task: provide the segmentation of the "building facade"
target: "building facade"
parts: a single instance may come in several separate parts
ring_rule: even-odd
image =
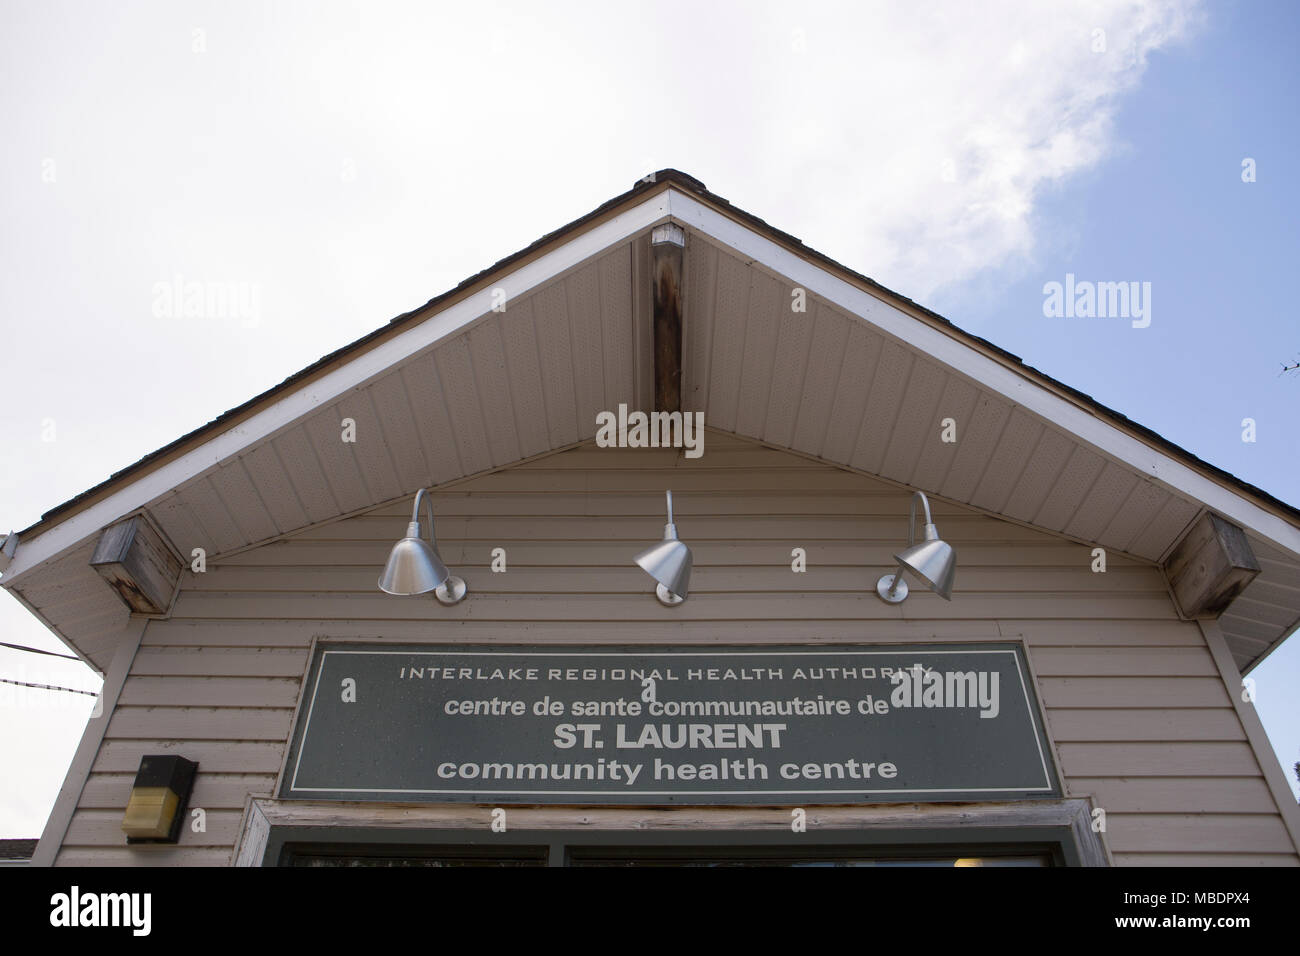
[[[386,862],[623,863],[712,861],[1231,866],[1300,864],[1300,815],[1241,680],[1300,620],[1300,514],[731,206],[689,176],[668,170],[55,510],[11,541],[3,584],[104,676],[103,715],[92,718],[32,861],[39,865],[199,865]],[[458,603],[384,593],[376,583],[422,489],[429,487],[438,556],[468,587]],[[162,754],[198,764],[175,843],[128,843],[121,825],[144,757]],[[957,555],[950,600],[909,571],[910,595],[893,604],[876,591],[906,545],[914,491],[928,495],[933,527]],[[665,605],[634,555],[664,536],[666,490],[673,492],[673,525],[694,559],[685,601]],[[999,654],[1000,705],[920,701],[922,674],[981,673],[976,654]],[[628,416],[635,411],[701,415],[703,428],[657,448]],[[899,696],[915,667],[917,703]]]

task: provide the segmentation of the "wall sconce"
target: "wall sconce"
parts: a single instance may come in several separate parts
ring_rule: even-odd
[[[928,500],[923,492],[916,491],[911,498],[908,547],[893,556],[899,564],[897,573],[883,575],[877,582],[876,591],[883,600],[891,604],[901,603],[908,595],[908,587],[903,577],[904,569],[910,570],[943,599],[950,600],[955,574],[955,553],[951,546],[941,540],[933,523]],[[920,544],[914,544],[916,500],[919,496],[924,508],[924,541]]]
[[[143,756],[129,797],[122,825],[128,844],[149,843],[177,843],[182,822],[186,811],[198,764],[182,757],[170,755]]]
[[[668,523],[665,527],[663,541],[635,556],[636,563],[656,580],[656,598],[666,606],[674,606],[682,603],[687,596],[693,561],[691,550],[678,539],[672,511],[672,493],[670,489],[666,494],[667,499]]]
[[[437,552],[431,502],[426,501],[429,519],[429,538],[427,542],[423,539],[419,522],[419,507],[427,490],[421,488],[415,498],[412,516],[404,538],[394,545],[378,583],[379,589],[390,594],[408,596],[434,591],[437,598],[443,605],[454,605],[464,598],[467,592],[467,586],[463,579],[451,574]]]

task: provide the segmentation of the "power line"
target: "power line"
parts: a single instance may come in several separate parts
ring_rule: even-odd
[[[39,654],[72,660],[79,660],[81,659],[73,655],[60,654],[56,652],[3,642],[0,642],[0,647],[2,647]]]
[[[0,683],[5,683],[14,685],[40,689],[63,691],[82,694],[94,697],[98,697],[99,693],[84,690],[52,685],[47,685],[14,680],[4,678],[0,678]]]

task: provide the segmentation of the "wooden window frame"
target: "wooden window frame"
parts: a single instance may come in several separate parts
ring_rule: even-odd
[[[471,805],[324,804],[256,797],[248,801],[233,866],[277,866],[286,844],[336,845],[340,848],[379,844],[461,845],[470,843],[548,846],[550,865],[565,865],[565,848],[573,846],[695,846],[712,850],[730,847],[863,847],[887,853],[949,851],[974,855],[996,849],[1006,852],[1048,852],[1058,864],[1069,866],[1109,866],[1111,860],[1101,835],[1093,830],[1091,801],[1081,798],[1006,803],[892,804],[806,808],[807,832],[791,831],[791,807],[743,808],[506,807],[507,832],[492,832],[492,807]]]

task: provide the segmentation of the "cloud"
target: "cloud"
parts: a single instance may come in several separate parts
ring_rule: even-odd
[[[0,241],[0,316],[9,347],[30,358],[11,385],[34,399],[0,414],[2,436],[25,464],[2,478],[14,527],[609,198],[655,167],[673,165],[825,252],[917,300],[1034,253],[1034,206],[1043,188],[1094,167],[1117,149],[1113,117],[1152,53],[1192,33],[1200,14],[1191,0],[991,0],[979,3],[594,3],[433,5],[397,2],[225,4],[182,10],[168,3],[86,7],[52,2],[27,10],[0,39],[13,95],[0,103],[9,148],[0,157],[0,204],[8,213]],[[178,276],[206,287],[257,288],[260,319],[156,314],[154,289]],[[149,362],[151,389],[169,400],[124,425],[86,391],[110,366],[136,367],[143,349],[166,360]],[[41,421],[58,420],[59,444],[40,444]],[[57,363],[49,359],[49,329],[60,329]]]
[[[765,117],[760,143],[737,141],[754,163],[745,190],[765,199],[757,211],[782,226],[798,225],[802,239],[913,298],[924,300],[944,284],[960,282],[1033,252],[1035,201],[1044,187],[1094,167],[1116,150],[1115,114],[1143,74],[1150,54],[1192,35],[1201,17],[1196,3],[1174,0],[1029,3],[1002,2],[769,6],[768,29],[747,61],[753,94]],[[773,210],[772,192],[784,193],[786,210]],[[718,189],[740,203],[729,180]]]

